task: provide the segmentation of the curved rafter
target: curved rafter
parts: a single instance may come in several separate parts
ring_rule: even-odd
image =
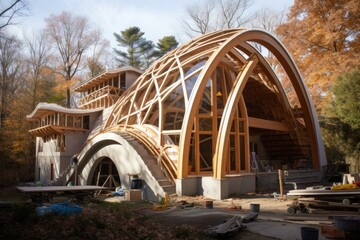
[[[302,138],[308,138],[309,145],[311,152],[309,156],[303,155],[312,159],[314,168],[319,168],[321,159],[324,155],[316,115],[309,96],[298,70],[287,51],[277,39],[268,33],[260,30],[231,29],[214,32],[199,37],[165,55],[144,72],[132,86],[122,95],[114,106],[113,110],[105,125],[105,130],[118,126],[121,130],[134,126],[153,126],[152,143],[156,149],[173,148],[170,152],[177,152],[177,163],[173,170],[177,173],[177,178],[186,178],[190,172],[197,174],[207,174],[209,170],[216,179],[223,179],[227,173],[233,171],[237,172],[250,171],[248,143],[249,139],[249,126],[261,127],[275,131],[289,132],[297,140],[296,144],[301,145]],[[247,104],[248,100],[243,98],[244,87],[250,82],[256,82],[263,86],[268,95],[272,96],[277,105],[280,121],[275,119],[258,119],[247,115]],[[253,43],[262,45],[272,53],[285,71],[291,82],[298,98],[303,115],[305,134],[301,134],[298,129],[299,125],[277,75],[270,66],[265,57],[253,47]],[[239,153],[235,154],[237,161],[236,166],[229,167],[229,136],[241,136],[248,142],[241,149],[246,153],[241,153],[246,159],[245,163],[240,161]],[[232,130],[233,122],[238,129],[240,119],[244,124],[245,130],[241,133],[237,130]],[[211,148],[210,153],[211,157],[201,149],[206,145]],[[235,138],[233,145],[240,146],[240,140]],[[159,155],[167,154],[160,151]]]

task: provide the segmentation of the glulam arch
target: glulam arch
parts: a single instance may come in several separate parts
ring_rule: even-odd
[[[210,174],[217,179],[223,179],[229,172],[239,173],[243,171],[250,172],[249,148],[249,131],[255,124],[258,128],[268,123],[273,127],[272,131],[287,131],[295,148],[304,148],[304,157],[311,159],[314,168],[318,168],[322,165],[325,158],[315,111],[301,76],[291,57],[282,44],[273,35],[261,30],[233,29],[227,29],[198,37],[170,52],[157,61],[141,75],[138,79],[117,102],[114,106],[105,125],[105,131],[116,128],[125,131],[133,131],[135,135],[142,138],[161,157],[166,155],[175,176],[179,179],[185,178],[190,174]],[[280,121],[272,118],[266,119],[255,119],[248,116],[248,100],[243,96],[244,87],[256,81],[264,85],[258,71],[270,80],[276,90],[275,96],[278,100],[280,108],[277,112],[284,112],[283,116],[279,116]],[[289,102],[277,76],[268,63],[265,57],[253,47],[252,43],[260,44],[271,52],[285,71],[292,84],[301,107],[302,124]],[[236,136],[234,146],[240,146],[238,136],[242,135],[246,144],[242,146],[242,158],[245,154],[245,162],[237,163],[236,167],[229,165],[229,137]],[[241,133],[232,130],[234,119],[244,121],[245,131]],[[202,141],[206,141],[206,135],[210,139],[206,146],[210,148],[210,154],[206,154],[206,159],[201,155]],[[205,161],[210,166],[207,173],[201,166],[201,161]],[[224,93],[218,101],[217,88],[224,88]],[[300,138],[307,137],[307,146],[301,146]],[[297,136],[299,126],[304,129],[303,136]],[[214,104],[225,101],[219,110]],[[209,112],[201,111],[202,106]],[[221,81],[221,87],[216,86]]]

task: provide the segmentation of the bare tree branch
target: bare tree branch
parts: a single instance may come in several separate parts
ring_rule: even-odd
[[[212,0],[204,0],[187,7],[186,10],[186,14],[182,21],[182,25],[185,32],[189,37],[194,37],[194,35],[198,35],[217,30],[229,28],[237,28],[243,26],[251,21],[255,19],[255,17],[250,15],[245,14],[247,9],[251,6],[252,0],[220,0],[216,1]]]
[[[205,1],[196,3],[186,8],[186,14],[187,16],[182,22],[185,32],[189,37],[193,37],[195,35],[199,34],[203,34],[210,31],[211,27],[211,15],[214,10],[215,6],[214,0],[208,0],[210,1]]]
[[[220,0],[220,11],[219,15],[222,16],[219,18],[221,22],[220,27],[221,29],[228,28],[240,27],[243,26],[251,20],[251,17],[250,19],[244,16],[245,12],[250,6],[250,0]]]
[[[88,19],[80,16],[75,16],[68,12],[64,12],[56,16],[52,15],[44,20],[47,22],[46,31],[49,38],[55,45],[58,51],[61,62],[60,67],[62,75],[67,83],[67,106],[70,107],[70,83],[75,74],[79,71],[83,55],[93,44],[99,40],[100,35],[95,32],[97,31],[91,29]]]
[[[0,38],[0,130],[4,120],[8,112],[8,103],[15,93],[20,84],[21,78],[19,77],[20,67],[22,63],[20,57],[21,48],[21,44],[19,40],[13,36],[9,36]]]
[[[24,16],[26,11],[28,10],[28,2],[25,0],[8,0],[10,1],[3,0],[5,1],[0,3],[0,30],[1,30],[10,25],[15,24],[17,24],[12,21],[17,17]]]

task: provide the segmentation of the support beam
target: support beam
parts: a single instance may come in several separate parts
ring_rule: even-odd
[[[289,128],[287,124],[279,122],[268,120],[258,118],[248,117],[248,123],[249,127],[259,128],[264,129],[275,130],[280,131],[289,132]]]

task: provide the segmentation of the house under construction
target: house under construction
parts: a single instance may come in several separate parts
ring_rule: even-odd
[[[37,137],[36,162],[37,179],[45,183],[55,182],[63,184],[76,181],[78,185],[105,184],[107,180],[128,189],[135,175],[143,181],[144,198],[157,200],[166,193],[182,195],[203,195],[210,198],[222,199],[234,194],[254,192],[256,187],[269,188],[270,183],[276,185],[277,169],[288,169],[293,176],[297,175],[304,179],[319,180],[321,169],[327,164],[316,113],[302,78],[290,55],[284,47],[273,35],[261,30],[229,29],[200,36],[166,54],[143,73],[129,66],[106,72],[79,85],[74,90],[82,95],[79,109],[67,109],[54,104],[40,103],[27,118],[38,122],[38,127],[29,131]],[[79,161],[75,171],[70,159],[77,152]],[[295,95],[296,105],[289,101],[289,90]]]

